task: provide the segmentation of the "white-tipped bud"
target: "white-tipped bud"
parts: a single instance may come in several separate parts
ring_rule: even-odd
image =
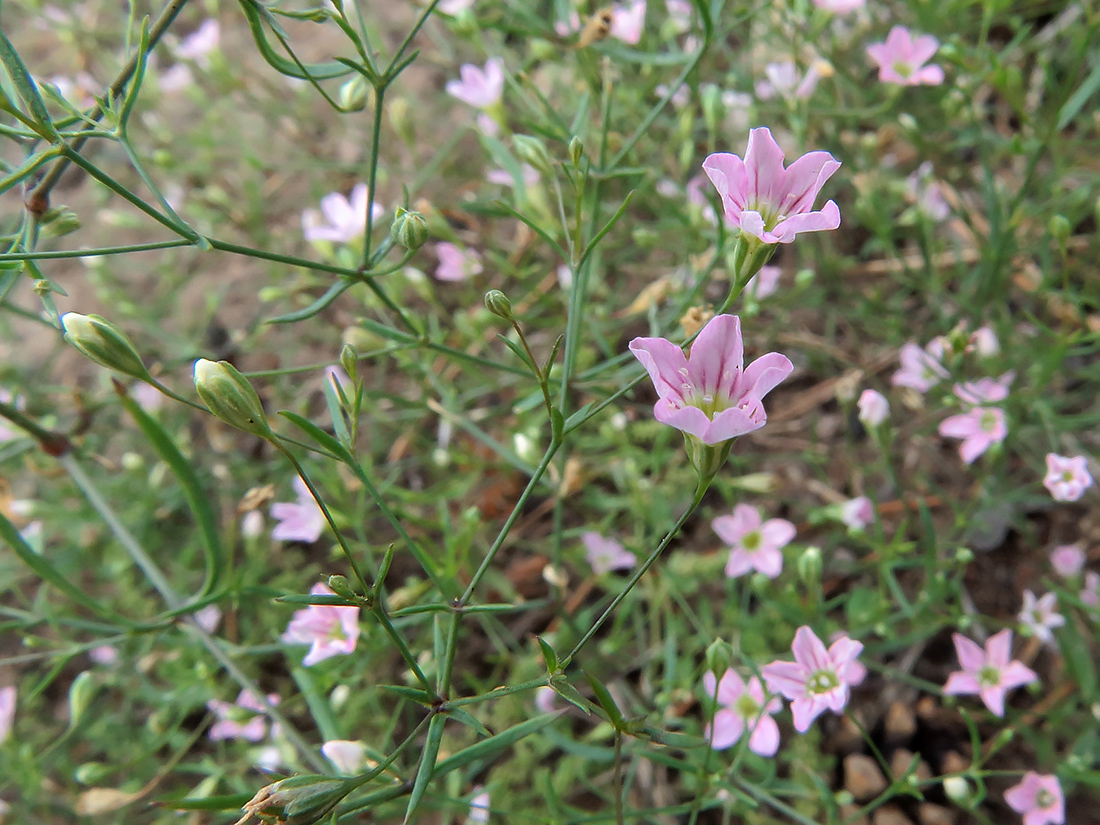
[[[60,317],[65,340],[91,360],[103,366],[129,376],[145,380],[151,377],[135,347],[129,339],[111,323],[99,316],[69,312]]]
[[[224,361],[215,362],[205,359],[198,359],[194,366],[194,381],[197,392],[212,414],[226,423],[260,437],[268,438],[272,436],[260,399],[247,379],[229,363]]]

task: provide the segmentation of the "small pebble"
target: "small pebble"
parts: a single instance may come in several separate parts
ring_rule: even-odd
[[[857,801],[864,802],[870,800],[884,791],[888,784],[874,759],[864,754],[850,754],[843,759],[844,787]]]

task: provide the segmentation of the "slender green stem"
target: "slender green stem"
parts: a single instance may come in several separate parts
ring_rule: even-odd
[[[382,626],[387,635],[397,648],[403,659],[426,692],[432,694],[431,686],[412,653],[405,642],[391,622],[385,610],[377,599],[371,606],[371,612]]]
[[[622,771],[622,732],[616,728],[614,738],[614,775],[615,809],[616,821],[617,825],[624,825],[623,795],[624,793]]]

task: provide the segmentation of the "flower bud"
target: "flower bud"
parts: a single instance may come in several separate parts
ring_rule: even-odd
[[[353,384],[357,383],[358,377],[357,371],[358,363],[358,353],[354,347],[348,343],[344,343],[340,355],[340,363],[345,372],[351,380]]]
[[[348,112],[356,112],[365,109],[369,100],[369,89],[365,78],[360,75],[356,75],[340,87],[338,97],[341,108]]]
[[[430,237],[429,229],[426,218],[420,212],[408,210],[398,205],[390,231],[390,237],[397,244],[410,250],[419,249]]]
[[[197,392],[212,414],[226,423],[258,436],[268,438],[272,436],[262,405],[257,394],[245,377],[229,363],[225,361],[214,362],[206,359],[198,359],[194,366],[194,381]]]
[[[91,360],[101,365],[126,375],[144,380],[152,379],[135,347],[125,335],[112,324],[99,316],[67,312],[61,318],[65,340]]]
[[[969,783],[965,777],[959,776],[948,776],[943,781],[943,786],[946,796],[954,802],[964,807],[969,807],[971,792],[971,788]]]
[[[254,817],[266,821],[273,820],[281,825],[313,825],[328,815],[344,797],[354,789],[354,780],[338,779],[321,775],[303,775],[281,780],[264,787],[242,808],[245,815],[236,825],[242,825]]]
[[[94,675],[91,671],[84,671],[75,678],[69,690],[69,727],[74,727],[80,722],[99,688]]]
[[[334,594],[350,601],[359,601],[359,599],[353,591],[346,577],[342,575],[333,575],[328,578],[328,587],[332,590]]]
[[[734,658],[731,645],[723,639],[716,639],[706,648],[705,657],[707,670],[712,673],[719,679],[725,674]]]
[[[1067,243],[1072,231],[1072,227],[1068,219],[1064,215],[1056,214],[1050,218],[1048,226],[1051,235],[1057,244],[1059,249],[1063,255],[1066,253]]]
[[[502,291],[493,289],[487,292],[484,297],[484,302],[487,309],[495,315],[505,320],[512,321],[513,319],[512,308],[509,299]]]
[[[71,233],[81,228],[82,223],[78,215],[66,206],[49,209],[40,221],[42,238],[53,237],[60,237]]]
[[[819,581],[822,573],[822,555],[820,549],[815,546],[810,546],[803,551],[796,564],[798,574],[803,582],[808,585],[813,585]]]
[[[578,136],[574,135],[570,140],[568,148],[571,161],[575,169],[579,170],[581,161],[584,155],[584,146],[583,142]]]

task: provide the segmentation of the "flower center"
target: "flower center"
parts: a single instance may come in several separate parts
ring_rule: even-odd
[[[1045,809],[1053,805],[1056,800],[1054,794],[1043,787],[1036,792],[1036,804],[1039,809]]]
[[[1062,481],[1065,483],[1071,483],[1074,479],[1073,471],[1067,470],[1062,472]]]
[[[988,665],[982,668],[979,672],[978,677],[979,684],[984,688],[992,688],[998,686],[1001,680],[1001,675],[998,668]]]
[[[821,670],[813,673],[807,680],[806,684],[808,693],[815,694],[822,694],[831,691],[839,686],[839,680],[835,672],[826,670]]]
[[[739,697],[735,705],[736,712],[744,719],[750,720],[754,720],[760,715],[761,707],[753,698],[746,693]]]
[[[753,530],[742,537],[741,542],[743,549],[747,552],[752,553],[760,549],[763,542],[760,530]]]
[[[337,620],[332,626],[328,632],[327,637],[330,641],[346,641],[347,637],[343,630],[341,623]]]
[[[991,434],[996,429],[997,421],[995,414],[991,411],[987,411],[980,417],[980,426],[983,432]]]
[[[712,420],[715,414],[724,410],[730,405],[728,399],[713,392],[709,392],[704,388],[697,387],[691,379],[687,368],[681,368],[678,372],[682,379],[681,394],[687,404],[699,408]]]
[[[892,68],[898,75],[904,78],[910,77],[913,71],[911,66],[907,63],[899,60],[900,61],[895,61]]]

